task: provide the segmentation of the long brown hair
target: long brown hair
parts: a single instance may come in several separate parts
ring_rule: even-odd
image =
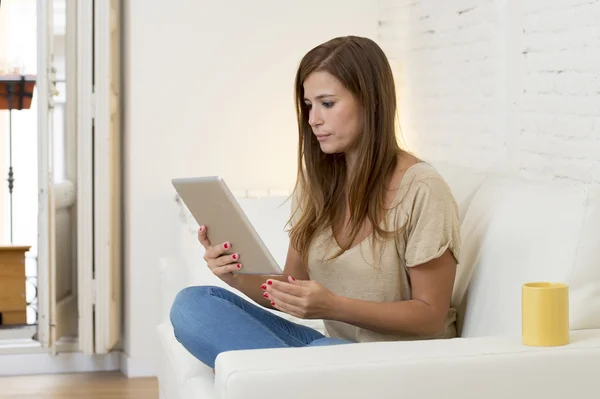
[[[367,219],[373,229],[373,239],[388,234],[379,226],[389,182],[396,168],[398,156],[402,151],[396,140],[396,99],[394,79],[390,65],[382,49],[371,39],[353,36],[333,38],[311,50],[301,60],[295,79],[295,102],[299,135],[297,189],[301,194],[298,204],[302,211],[299,218],[290,229],[291,244],[303,255],[303,264],[307,265],[308,249],[315,235],[323,228],[339,226],[345,221],[346,203],[350,210],[350,238],[331,259],[335,258],[351,247]],[[317,71],[325,71],[337,78],[347,90],[353,94],[360,103],[362,130],[351,147],[357,156],[356,169],[351,180],[346,184],[347,175],[345,154],[324,154],[308,122],[309,111],[304,102],[304,82],[310,74]]]

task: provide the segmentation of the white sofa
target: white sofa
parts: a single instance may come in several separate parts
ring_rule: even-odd
[[[224,352],[216,360],[216,374],[196,360],[175,340],[168,315],[173,298],[179,290],[188,285],[211,284],[224,286],[208,272],[202,261],[203,248],[196,241],[197,226],[183,209],[180,256],[161,259],[162,300],[161,321],[158,330],[162,345],[159,379],[161,397],[172,399],[226,398],[247,399],[285,396],[290,399],[327,398],[417,398],[421,399],[512,398],[600,398],[600,199],[594,187],[560,182],[533,182],[514,176],[478,173],[454,166],[437,164],[438,170],[445,176],[460,205],[463,247],[453,300],[460,303],[461,337],[449,340],[375,343],[341,346]],[[532,281],[560,281],[569,284],[571,344],[549,348],[528,347],[521,344],[521,284]],[[283,227],[289,213],[289,202],[278,208],[285,196],[239,200],[268,246],[283,264],[288,243]],[[306,324],[322,329],[321,321],[307,320]]]

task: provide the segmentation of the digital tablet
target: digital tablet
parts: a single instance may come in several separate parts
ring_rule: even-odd
[[[244,267],[233,272],[239,274],[254,274],[281,275],[283,272],[244,212],[222,177],[218,176],[205,177],[177,178],[172,179],[172,184],[180,197],[198,224],[207,226],[208,238],[212,245],[217,245],[230,241],[233,247],[223,253],[227,254],[240,253],[240,261]]]

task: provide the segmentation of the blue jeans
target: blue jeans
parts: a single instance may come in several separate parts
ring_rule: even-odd
[[[213,286],[192,286],[184,289],[177,294],[170,312],[170,317],[177,340],[194,356],[209,367],[214,368],[215,360],[218,354],[225,351],[255,349],[317,346],[352,343],[345,340],[327,337],[313,329],[284,319],[255,304],[250,303],[227,289]]]

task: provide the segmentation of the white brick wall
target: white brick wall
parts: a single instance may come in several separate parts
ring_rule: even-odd
[[[544,179],[566,179],[600,184],[600,33],[600,0],[530,0],[524,1],[488,0],[379,0],[379,41],[398,68],[401,121],[405,139],[409,147],[425,158],[436,161],[448,161],[477,168],[515,171],[525,176]]]

